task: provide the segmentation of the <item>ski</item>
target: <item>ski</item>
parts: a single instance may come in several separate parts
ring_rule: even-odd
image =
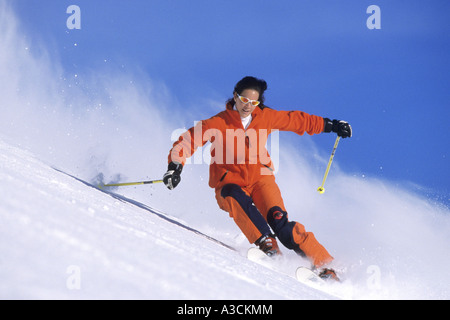
[[[295,274],[293,274],[290,272],[284,272],[277,267],[277,258],[272,258],[268,256],[262,251],[255,247],[251,247],[247,252],[247,258],[252,261],[270,269],[276,272],[282,273],[288,276],[295,278],[299,282],[305,285],[318,290],[326,293],[335,298],[344,299],[342,295],[331,286],[325,280],[321,278],[312,270],[306,267],[301,266],[296,269]]]
[[[272,258],[271,258],[264,253],[264,252],[259,249],[255,247],[251,247],[253,248],[248,249],[247,254],[247,258],[252,261],[257,263],[266,262],[270,263]]]
[[[297,280],[300,282],[307,284],[314,285],[320,285],[318,286],[325,284],[325,281],[310,269],[306,267],[298,267],[295,274]]]

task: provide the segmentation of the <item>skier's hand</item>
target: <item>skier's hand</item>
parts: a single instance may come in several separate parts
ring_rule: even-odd
[[[164,184],[166,185],[168,189],[172,190],[180,183],[181,179],[181,174],[183,167],[183,165],[179,163],[172,162],[168,165],[168,169],[166,173],[164,174],[163,179]]]
[[[327,118],[324,118],[325,125],[324,128],[324,132],[333,132],[337,133],[337,135],[343,138],[351,137],[352,135],[352,129],[349,123],[345,121],[341,120],[331,120]]]

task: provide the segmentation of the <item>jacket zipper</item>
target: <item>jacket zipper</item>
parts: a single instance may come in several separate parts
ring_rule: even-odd
[[[219,182],[222,182],[227,174],[228,174],[229,170],[227,170],[220,179]]]

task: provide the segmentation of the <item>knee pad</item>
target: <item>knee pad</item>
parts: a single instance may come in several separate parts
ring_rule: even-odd
[[[270,226],[280,241],[286,248],[290,249],[294,249],[299,246],[294,242],[293,235],[293,229],[295,225],[295,222],[289,222],[288,219],[287,213],[279,207],[274,207],[269,210],[267,217],[267,220]]]

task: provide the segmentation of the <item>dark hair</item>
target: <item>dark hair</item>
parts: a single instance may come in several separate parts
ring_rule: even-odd
[[[233,93],[233,98],[228,99],[226,104],[226,108],[231,110],[235,107],[234,93],[241,95],[244,90],[249,89],[256,90],[259,94],[259,100],[260,102],[259,107],[262,109],[266,107],[264,104],[265,99],[264,97],[264,93],[267,89],[267,85],[266,81],[250,76],[246,76],[238,82],[235,86]]]

